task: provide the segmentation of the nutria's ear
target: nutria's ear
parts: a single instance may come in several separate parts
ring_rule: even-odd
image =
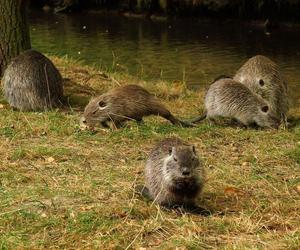
[[[107,104],[102,100],[98,102],[99,110],[104,110],[107,106]]]
[[[259,80],[259,85],[262,86],[266,85],[265,84],[264,80],[262,79]]]
[[[269,109],[269,107],[267,106],[263,106],[261,109],[262,112],[267,113]]]

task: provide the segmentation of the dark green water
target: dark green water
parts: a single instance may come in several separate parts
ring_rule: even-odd
[[[233,74],[247,58],[257,54],[264,54],[280,64],[294,93],[300,91],[300,28],[284,28],[277,30],[270,35],[266,35],[261,27],[233,22],[211,21],[192,21],[182,20],[166,22],[129,18],[114,15],[90,14],[57,15],[49,13],[32,12],[30,16],[31,24],[31,35],[33,47],[45,53],[59,55],[66,55],[81,59],[88,64],[125,71],[132,75],[148,79],[184,80],[191,85],[205,85],[220,74]]]

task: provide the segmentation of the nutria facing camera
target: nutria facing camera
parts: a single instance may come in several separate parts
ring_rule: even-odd
[[[155,146],[150,154],[145,167],[145,183],[149,193],[150,198],[159,204],[164,206],[185,205],[195,206],[195,200],[201,192],[204,184],[204,170],[203,165],[196,152],[195,147],[185,142],[178,138],[174,137],[165,139]]]
[[[286,124],[286,119],[287,113],[289,109],[289,102],[287,88],[287,83],[277,64],[268,58],[262,55],[258,55],[249,59],[237,72],[234,77],[234,80],[240,82],[249,88],[253,92],[259,95],[267,102],[270,109],[274,111],[276,118],[283,120]]]
[[[182,121],[181,121],[172,115],[170,111],[156,98],[145,89],[137,85],[125,85],[127,86],[118,87],[109,91],[101,96],[93,98],[87,105],[81,118],[80,122],[82,126],[86,126],[93,129],[99,122],[104,127],[109,127],[108,122],[112,122],[117,128],[123,127],[125,121],[134,120],[141,123],[144,116],[154,115],[158,115],[163,117],[175,125],[190,126],[192,125]]]
[[[39,111],[37,110],[45,111],[62,105],[63,97],[63,89],[62,78],[58,70],[50,60],[39,52],[34,50],[27,50],[13,59],[4,72],[3,81],[4,96],[12,107],[16,108],[22,111]]]
[[[235,119],[247,127],[254,125],[265,128],[278,128],[280,122],[273,110],[270,109],[266,101],[265,101],[259,96],[252,92],[244,85],[230,78],[222,78],[210,85],[205,97],[205,107],[206,111],[204,115],[189,121],[195,123],[207,118],[213,120],[218,117],[226,117]]]

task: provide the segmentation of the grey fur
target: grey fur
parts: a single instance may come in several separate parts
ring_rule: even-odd
[[[246,126],[250,126],[255,124],[261,127],[278,128],[280,121],[276,116],[272,110],[268,108],[268,104],[259,96],[253,93],[244,85],[229,78],[223,78],[218,80],[211,85],[205,97],[205,103],[206,115],[193,119],[193,122],[199,121],[204,118],[213,120],[214,118],[221,117],[234,118]]]
[[[187,126],[190,125],[174,117],[160,101],[143,88],[137,85],[127,85],[110,90],[104,94],[91,100],[85,108],[83,116],[81,119],[81,125],[86,125],[91,128],[95,127],[99,123],[108,128],[107,122],[113,122],[116,127],[120,127],[128,120],[135,120],[141,123],[144,116],[157,115],[164,117],[174,124],[179,125]]]
[[[278,119],[283,119],[285,122],[286,120],[287,113],[289,109],[289,103],[287,87],[287,83],[277,64],[268,58],[262,55],[258,55],[249,59],[237,72],[234,77],[234,80],[240,82],[249,88],[253,92],[261,96],[268,104],[270,108],[274,111],[275,115]]]
[[[174,137],[165,139],[155,146],[150,154],[145,167],[145,182],[151,198],[160,205],[168,206],[179,205],[194,205],[196,199],[201,192],[203,187],[205,176],[203,165],[198,156],[193,146],[184,142],[178,138]],[[182,174],[185,173],[189,172],[189,175]]]
[[[40,53],[34,50],[27,50],[13,59],[5,71],[3,78],[3,83],[4,95],[11,106],[22,111],[27,111],[48,110],[62,105],[63,93],[62,77],[57,69],[49,59]]]

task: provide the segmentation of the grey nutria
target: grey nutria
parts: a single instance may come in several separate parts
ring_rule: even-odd
[[[86,126],[90,128],[94,128],[96,124],[100,123],[104,127],[109,127],[108,122],[112,122],[117,128],[121,127],[126,120],[134,120],[141,123],[144,116],[155,115],[161,116],[168,120],[172,123],[178,125],[188,126],[189,124],[180,120],[173,116],[169,110],[154,96],[145,89],[137,85],[127,85],[115,88],[100,96],[94,98],[89,102],[85,108],[84,113],[80,121],[81,125]]]
[[[193,123],[198,122],[206,118],[213,121],[215,118],[222,117],[232,118],[246,126],[256,125],[260,127],[278,128],[280,121],[269,107],[266,101],[265,101],[259,96],[252,92],[244,85],[230,78],[221,78],[210,85],[205,97],[205,114],[192,120]]]
[[[63,96],[63,87],[61,74],[50,60],[39,52],[34,50],[27,50],[13,59],[5,71],[3,78],[3,83],[4,95],[11,106],[22,111],[35,111],[40,110],[42,111],[51,109],[59,106],[62,104]]]
[[[150,198],[159,204],[165,206],[186,205],[195,206],[195,200],[202,190],[205,178],[203,165],[196,152],[195,147],[175,137],[171,138],[167,138],[163,140],[157,145],[154,148],[150,154],[146,163],[145,170],[145,185],[148,191]]]
[[[287,83],[277,64],[268,58],[262,55],[258,55],[251,58],[238,70],[233,79],[243,84],[249,88],[253,92],[261,96],[269,105],[270,109],[274,111],[277,118],[282,120],[286,123],[286,118],[289,107],[288,93],[287,88]]]

